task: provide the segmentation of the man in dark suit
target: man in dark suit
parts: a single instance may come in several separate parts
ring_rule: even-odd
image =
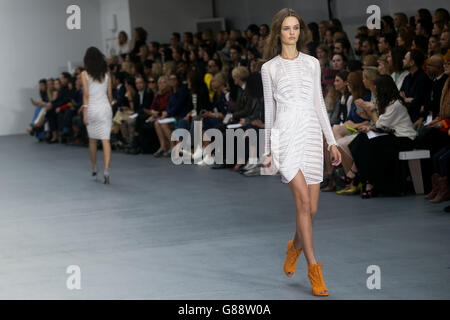
[[[150,115],[150,107],[152,103],[154,95],[152,91],[148,89],[147,85],[144,79],[140,75],[135,79],[136,87],[138,91],[134,98],[135,114],[133,118],[126,120],[126,126],[128,134],[129,143],[127,153],[134,154],[138,154],[142,152],[141,140],[139,137],[142,133],[142,128],[145,121]]]
[[[412,122],[414,123],[419,119],[421,106],[425,105],[428,100],[429,100],[431,88],[431,81],[427,75],[422,69],[425,57],[421,51],[413,49],[407,52],[403,61],[404,68],[409,71],[410,75],[406,76],[401,88],[400,93],[405,100],[407,109]]]
[[[432,55],[428,60],[427,67],[428,73],[432,79],[431,91],[430,98],[424,105],[421,109],[419,119],[415,122],[414,126],[420,126],[426,118],[430,115],[434,118],[439,115],[440,109],[440,103],[443,87],[448,77],[444,72],[443,61],[442,57],[439,55]]]
[[[71,93],[68,87],[68,83],[70,80],[71,76],[68,72],[63,72],[60,77],[61,88],[58,91],[57,97],[46,105],[47,112],[46,117],[48,121],[50,130],[52,132],[52,136],[51,140],[46,141],[52,144],[58,142],[58,132],[63,130],[64,118],[64,111],[69,107],[73,108],[74,107],[70,104],[71,100]]]
[[[114,115],[117,111],[119,107],[124,105],[125,96],[126,92],[126,88],[124,84],[125,79],[127,75],[125,72],[118,72],[114,74],[113,81],[113,88],[112,92],[113,96],[113,103],[112,107],[113,109],[113,113]]]

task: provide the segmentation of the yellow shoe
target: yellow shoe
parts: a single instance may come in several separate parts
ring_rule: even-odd
[[[285,273],[288,277],[292,277],[295,273],[297,260],[302,251],[302,249],[296,249],[293,244],[293,240],[289,240],[287,246],[287,253],[285,261],[283,268]]]
[[[310,280],[312,288],[312,291],[313,295],[318,296],[328,296],[328,291],[323,280],[323,276],[321,270],[321,263],[317,263],[315,264],[309,264],[308,267],[308,277]]]
[[[351,188],[345,188],[338,191],[336,193],[340,195],[350,195],[357,194],[357,193],[362,191],[362,183],[360,183],[356,186]]]

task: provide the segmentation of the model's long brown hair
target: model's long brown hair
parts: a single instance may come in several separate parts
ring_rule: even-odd
[[[281,31],[281,27],[283,22],[286,18],[291,16],[296,18],[299,22],[300,26],[300,34],[296,46],[298,51],[306,52],[306,44],[310,42],[312,38],[311,33],[307,26],[302,19],[295,10],[289,8],[285,8],[277,12],[273,18],[271,26],[270,33],[266,39],[264,48],[263,53],[263,60],[264,62],[269,60],[281,53],[282,46],[280,37]]]
[[[107,71],[107,65],[104,54],[96,47],[91,47],[87,49],[84,58],[84,66],[87,72],[91,77],[99,82],[103,82],[103,80]]]

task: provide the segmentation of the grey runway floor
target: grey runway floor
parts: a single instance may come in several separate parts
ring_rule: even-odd
[[[113,152],[111,170],[111,185],[104,185],[91,179],[87,148],[59,145],[38,144],[30,135],[0,137],[0,261],[0,299],[311,299],[450,299],[450,215],[442,210],[448,203],[432,205],[419,196],[396,198],[378,198],[363,200],[358,196],[341,196],[321,192],[318,212],[313,228],[317,260],[324,263],[323,273],[330,295],[325,298],[312,297],[304,255],[300,257],[296,274],[293,278],[287,278],[282,271],[286,243],[293,235],[295,224],[295,208],[288,186],[281,183],[279,176],[247,178],[237,173],[192,165],[175,166],[166,158],[155,159],[150,155],[131,156]],[[70,275],[65,271],[72,264],[81,268],[81,290],[69,290],[65,284]],[[381,273],[381,289],[368,289],[366,283],[369,276],[366,269],[371,265],[379,266]],[[100,151],[98,164],[103,165],[103,155]]]

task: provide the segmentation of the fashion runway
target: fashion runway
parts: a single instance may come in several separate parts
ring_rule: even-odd
[[[326,297],[312,297],[304,254],[300,256],[297,271],[293,278],[286,277],[282,269],[288,240],[292,238],[295,225],[295,206],[288,186],[280,183],[280,176],[248,178],[228,170],[215,170],[194,165],[175,166],[168,158],[155,158],[150,155],[134,156],[113,152],[111,166],[111,185],[104,185],[91,179],[87,147],[40,144],[28,135],[0,136],[0,212],[0,299],[338,299],[450,299],[450,215],[442,210],[448,203],[433,205],[424,200],[422,195],[397,198],[378,198],[363,200],[358,196],[339,196],[334,193],[321,193],[318,212],[313,227],[316,254],[319,262],[325,263],[323,274],[330,295]],[[65,284],[69,276],[65,269],[72,265],[79,266],[81,271],[81,290],[69,290]],[[366,286],[369,265],[378,265],[381,272],[381,288],[369,290]],[[103,153],[98,153],[100,179],[103,171]]]

